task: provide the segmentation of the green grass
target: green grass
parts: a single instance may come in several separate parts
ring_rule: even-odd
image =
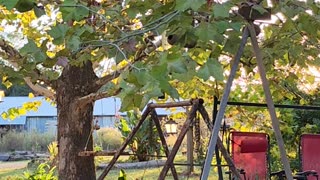
[[[28,170],[26,169],[28,168],[25,168],[21,169],[17,169],[11,170],[13,169],[8,170],[4,169],[0,170],[0,179],[3,180],[16,180],[20,178],[20,180],[22,176],[23,178],[23,172]]]
[[[137,169],[126,169],[124,170],[127,176],[127,180],[141,180],[146,179],[144,180],[151,179],[158,179],[158,177],[162,169],[162,166],[161,168],[157,168]],[[5,171],[1,170],[0,173],[0,179],[3,180],[17,180],[22,177],[23,173],[23,172],[29,170],[26,168],[22,168],[24,169],[18,169]],[[179,177],[179,179],[184,180],[198,180],[200,175],[200,171],[196,169],[194,174],[190,176],[183,175],[184,170],[185,171],[186,167],[180,167],[176,167]],[[118,179],[120,169],[115,169],[110,171],[108,175],[106,176],[105,180],[113,180]],[[213,171],[209,179],[209,180],[213,180],[218,179],[216,175]],[[166,180],[174,180],[169,169],[169,171]],[[101,170],[96,172],[98,177],[100,175],[102,171]]]
[[[23,172],[29,170],[26,168],[28,161],[15,161],[13,162],[0,162],[0,179],[3,180],[13,180],[21,178],[23,174]]]
[[[162,167],[157,168],[134,169],[124,169],[125,172],[127,176],[127,180],[137,180],[158,179],[158,177],[162,169]],[[14,166],[12,168],[2,169],[0,167],[0,180],[16,180],[22,177],[23,177],[23,172],[29,170],[26,168],[19,169],[15,169]],[[201,171],[200,167],[195,167],[194,173],[190,176],[189,177],[185,175],[186,169],[187,171],[187,166],[175,166],[180,180],[198,180],[200,176]],[[118,179],[120,169],[112,169],[108,174],[105,179],[106,180],[111,180]],[[210,174],[209,180],[213,180],[218,179],[216,168],[212,168]],[[187,161],[185,156],[177,155],[175,159],[175,162],[183,163]],[[128,162],[128,156],[121,156],[117,162],[118,163],[124,162]],[[105,163],[110,161],[113,157],[104,157],[100,159],[100,160]],[[172,180],[173,178],[171,175],[171,170],[169,170],[167,175],[166,180]],[[98,170],[97,173],[97,178],[102,172],[102,170]],[[28,169],[31,171],[32,171],[32,169]]]
[[[162,169],[162,167],[158,168],[154,168],[140,169],[126,169],[124,170],[127,176],[127,180],[139,180],[158,179],[158,177]],[[200,170],[199,168],[195,168],[195,173],[189,176],[183,174],[186,170],[186,167],[179,166],[175,166],[179,177],[179,180],[196,180],[200,179]],[[116,170],[111,170],[106,177],[105,180],[113,180],[118,178],[120,170],[118,169]],[[218,179],[217,175],[216,173],[212,171],[210,175],[209,180],[214,180]],[[169,169],[169,171],[167,175],[166,180],[174,180]],[[103,171],[98,171],[97,174],[98,176]]]

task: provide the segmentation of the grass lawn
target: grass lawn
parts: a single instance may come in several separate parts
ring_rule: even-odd
[[[24,171],[29,171],[26,167],[29,161],[20,161],[18,162],[0,162],[0,180],[17,180],[22,179]],[[157,168],[134,169],[126,169],[124,170],[127,176],[127,180],[142,180],[157,179],[163,167]],[[195,167],[194,174],[188,176],[184,175],[187,168],[186,166],[176,166],[177,174],[178,172],[179,179],[184,180],[198,180],[201,172],[200,167]],[[114,169],[109,172],[105,179],[108,180],[114,180],[118,179],[120,169]],[[214,180],[219,179],[216,172],[216,168],[212,168],[209,180]],[[174,162],[184,162],[185,157],[177,156]],[[173,178],[171,175],[171,170],[169,170],[167,175],[166,180],[172,180]],[[128,157],[120,157],[119,162],[128,162]],[[112,159],[109,157],[105,157],[102,161],[107,162]],[[97,176],[101,175],[102,170],[97,170]],[[33,169],[28,169],[31,171]]]
[[[0,179],[3,180],[13,180],[18,179],[22,177],[24,171],[27,171],[27,169],[26,167],[29,161],[18,161],[14,162],[0,162]]]
[[[127,176],[127,180],[147,180],[158,179],[158,177],[162,169],[162,167],[158,168],[138,169],[126,169],[124,170]],[[200,169],[196,168],[195,173],[190,176],[183,175],[183,173],[186,169],[186,167],[176,166],[176,169],[178,173],[179,179],[180,180],[199,180],[200,178]],[[106,176],[105,180],[114,180],[118,178],[120,170],[118,169],[116,170],[111,170],[107,176]],[[215,180],[219,178],[218,177],[215,172],[211,172],[210,177],[207,179],[211,180]],[[169,171],[166,180],[174,180],[169,169]],[[101,171],[97,171],[97,175],[100,175]]]

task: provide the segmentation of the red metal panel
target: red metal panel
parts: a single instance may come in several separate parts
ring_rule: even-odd
[[[302,170],[305,171],[310,170],[314,170],[318,172],[319,175],[320,171],[320,135],[318,134],[303,134],[301,137],[301,152],[302,166]],[[308,176],[308,180],[314,180],[317,179],[313,176]]]
[[[267,156],[268,148],[264,145],[268,143],[268,136],[266,133],[248,132],[231,132],[232,152],[232,157],[234,161],[235,165],[238,169],[244,169],[246,173],[246,180],[254,180],[256,179],[263,180],[267,179]],[[245,146],[246,151],[241,151],[241,145]],[[256,148],[259,146],[263,146],[264,151],[260,148]],[[252,146],[252,151],[249,151],[250,147],[247,146]]]

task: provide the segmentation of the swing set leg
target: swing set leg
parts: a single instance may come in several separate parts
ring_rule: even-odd
[[[169,151],[168,146],[167,144],[161,128],[160,122],[158,118],[158,116],[155,110],[153,109],[151,113],[151,117],[152,119],[155,123],[160,139],[165,152],[165,154],[167,157],[168,158],[170,154]],[[172,163],[170,167],[171,169],[171,170],[174,180],[178,180],[178,176],[175,168],[173,164]]]

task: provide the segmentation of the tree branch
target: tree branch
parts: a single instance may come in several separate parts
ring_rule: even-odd
[[[123,72],[127,70],[130,70],[134,68],[133,63],[139,61],[155,50],[160,46],[162,45],[162,40],[161,37],[158,41],[154,42],[152,46],[146,46],[140,50],[138,54],[134,59],[133,61],[128,63],[127,65],[120,69],[110,74],[98,79],[95,83],[96,89],[100,89],[101,87],[114,79],[118,78],[121,74]],[[120,88],[115,91],[110,93],[109,91],[100,92],[94,93],[92,93],[86,96],[79,98],[77,103],[80,104],[86,104],[104,98],[114,96],[120,93],[121,92],[121,88]]]
[[[139,35],[143,35],[144,33],[152,31],[156,29],[162,25],[169,22],[170,21],[181,12],[179,11],[174,11],[165,15],[151,23],[148,24],[144,26],[144,29],[139,30],[135,31],[132,33],[128,34],[125,36],[113,41],[103,40],[92,40],[84,42],[82,47],[96,47],[109,46],[109,45],[121,43],[128,40],[133,37],[135,37]],[[147,27],[154,24],[157,24],[152,27],[148,28],[145,27]],[[98,43],[94,45],[89,44],[92,43]]]
[[[109,92],[109,91],[102,92],[92,93],[86,96],[84,96],[78,99],[77,102],[78,105],[83,105],[94,102],[94,101],[104,98],[115,96],[121,92],[121,89],[118,89],[113,92]]]
[[[18,60],[22,59],[22,57],[18,51],[10,45],[3,39],[1,39],[0,42],[0,47],[4,53],[5,53],[3,58],[9,61],[10,64],[14,67],[18,69],[19,67],[17,61],[18,63]]]
[[[23,59],[23,56],[14,48],[5,41],[6,40],[1,39],[0,42],[0,47],[5,54],[5,57],[4,57],[14,68],[18,69],[20,68],[17,62]],[[34,91],[39,94],[47,97],[53,100],[55,99],[55,93],[51,92],[51,91],[39,85],[33,84],[30,77],[25,77],[24,80],[27,85]],[[34,71],[37,73],[38,73],[36,70]]]
[[[29,87],[34,91],[39,94],[51,99],[51,100],[55,100],[55,93],[54,93],[47,89],[37,84],[33,84],[30,77],[25,77],[24,80]]]
[[[98,79],[95,84],[96,84],[97,89],[99,89],[104,85],[109,82],[119,77],[121,73],[125,71],[125,70],[129,70],[133,68],[133,64],[138,61],[139,61],[155,50],[162,45],[162,41],[161,39],[157,41],[151,46],[145,46],[142,48],[140,48],[145,50],[138,50],[139,53],[138,54],[134,59],[134,60],[122,68],[118,70],[117,70],[110,74]]]

